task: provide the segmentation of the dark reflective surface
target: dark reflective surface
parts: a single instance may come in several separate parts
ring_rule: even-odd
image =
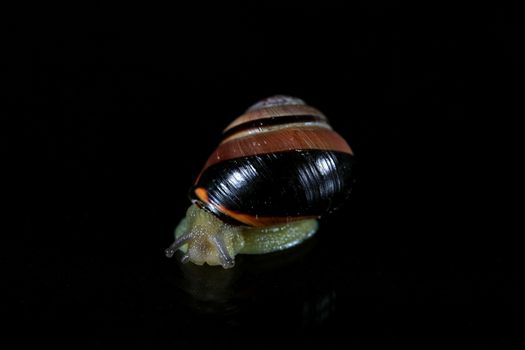
[[[17,344],[59,347],[188,349],[207,348],[383,348],[389,346],[503,348],[521,339],[520,323],[513,321],[522,311],[521,245],[516,242],[521,233],[510,221],[520,208],[501,194],[518,195],[510,181],[521,158],[511,154],[521,129],[500,122],[513,113],[510,103],[520,95],[519,39],[506,10],[490,9],[485,16],[463,15],[456,8],[443,14],[384,4],[355,6],[351,11],[308,8],[296,12],[256,10],[229,20],[200,13],[188,26],[181,11],[167,11],[176,18],[152,21],[135,32],[115,22],[104,31],[88,29],[80,24],[49,36],[41,27],[9,37],[3,95],[2,146],[9,206],[3,218],[15,221],[18,230],[3,230],[9,244],[4,247],[6,306],[15,331]],[[173,241],[173,230],[188,208],[188,190],[220,138],[221,129],[255,101],[277,93],[296,95],[322,110],[355,151],[357,181],[349,201],[340,210],[321,220],[319,233],[308,243],[286,252],[264,256],[239,256],[234,270],[195,266],[164,258],[163,250]],[[461,26],[471,18],[488,18],[484,23]],[[236,23],[235,30],[223,27],[226,22]],[[209,31],[188,30],[196,25]]]
[[[200,339],[201,344],[210,346],[220,344],[242,345],[251,342],[260,346],[273,347],[278,342],[295,346],[308,343],[312,337],[305,337],[309,331],[319,332],[329,327],[336,305],[335,277],[322,271],[322,264],[310,254],[315,254],[314,239],[307,244],[287,252],[255,257],[241,257],[238,261],[235,269],[225,270],[221,268],[199,267],[194,265],[170,266],[166,272],[164,281],[171,295],[164,300],[162,319],[167,321],[163,326],[166,331],[166,345],[179,343],[181,334],[192,334],[195,330],[204,328],[210,334]],[[168,329],[177,327],[177,331],[169,334]]]

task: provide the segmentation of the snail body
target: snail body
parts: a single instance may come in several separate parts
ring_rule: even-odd
[[[175,232],[175,241],[165,252],[169,258],[179,249],[183,252],[182,262],[190,261],[197,264],[221,265],[225,268],[233,267],[235,254],[261,254],[285,249],[300,243],[314,234],[318,229],[317,218],[336,209],[347,199],[353,183],[352,173],[353,152],[344,139],[331,128],[325,116],[319,111],[297,98],[285,96],[274,96],[258,102],[230,124],[224,131],[222,141],[209,158],[190,191],[191,205]]]

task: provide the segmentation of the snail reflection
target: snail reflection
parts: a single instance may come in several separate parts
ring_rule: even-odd
[[[220,265],[224,268],[234,267],[236,254],[265,254],[277,252],[296,246],[312,237],[318,229],[317,219],[341,206],[350,193],[352,185],[353,152],[345,140],[332,129],[323,113],[297,98],[286,96],[274,96],[258,102],[230,124],[224,131],[222,141],[208,159],[190,192],[192,204],[176,229],[174,242],[166,251],[167,257],[172,257],[178,249],[182,252],[181,261],[202,265]]]
[[[243,337],[260,336],[260,329],[265,329],[270,332],[283,333],[322,326],[334,312],[336,295],[334,286],[335,276],[326,269],[326,264],[330,263],[317,254],[317,241],[315,237],[295,247],[284,251],[265,255],[239,256],[236,269],[224,269],[219,266],[200,266],[193,264],[181,264],[171,265],[165,277],[170,281],[173,298],[168,302],[175,302],[174,315],[165,318],[169,320],[181,319],[180,310],[185,309],[189,316],[184,318],[194,322],[196,327],[203,322],[220,319],[220,327],[224,328],[225,335],[236,331],[243,332]]]

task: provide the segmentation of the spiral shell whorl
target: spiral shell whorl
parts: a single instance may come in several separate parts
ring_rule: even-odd
[[[266,108],[288,105],[307,105],[303,100],[296,97],[289,96],[283,95],[274,95],[276,96],[269,97],[258,102],[254,104],[245,111],[249,112]]]
[[[301,99],[294,97],[281,95],[277,95],[262,100],[254,104],[242,115],[237,118],[224,130],[222,142],[212,154],[205,165],[205,169],[214,164],[225,160],[260,154],[303,149],[317,149],[339,151],[352,154],[351,150],[342,137],[332,130],[324,114],[315,108],[308,105]]]
[[[278,95],[267,98],[258,102],[246,110],[244,114],[240,116],[228,125],[224,131],[225,134],[231,134],[234,129],[238,129],[242,126],[262,126],[269,122],[273,124],[278,123],[287,123],[293,119],[303,119],[307,117],[310,119],[322,122],[328,126],[328,122],[325,116],[317,109],[308,105],[302,100],[296,97]]]

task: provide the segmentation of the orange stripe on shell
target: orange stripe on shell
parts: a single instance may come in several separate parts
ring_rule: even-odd
[[[194,191],[198,199],[207,204],[213,206],[217,210],[223,214],[234,219],[235,220],[246,225],[256,227],[263,227],[277,225],[295,221],[317,218],[317,216],[308,216],[286,217],[267,217],[255,216],[247,214],[240,213],[229,209],[221,205],[218,205],[212,202],[210,202],[207,191],[203,188],[196,188]]]

